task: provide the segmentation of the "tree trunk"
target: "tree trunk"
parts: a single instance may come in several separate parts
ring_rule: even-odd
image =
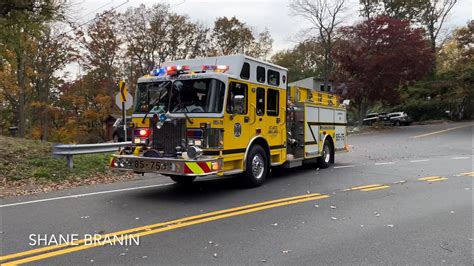
[[[49,107],[48,109],[49,101],[49,93],[50,83],[48,80],[44,85],[41,92],[42,96],[41,95],[42,109],[41,125],[42,131],[42,135],[41,139],[46,142],[48,138],[49,120]]]
[[[323,91],[325,91],[328,87],[330,71],[329,67],[329,62],[330,52],[328,47],[325,47],[324,62],[323,74],[324,84]]]
[[[18,130],[19,136],[23,138],[25,135],[25,123],[25,87],[25,64],[23,54],[22,52],[17,52],[17,56],[18,56],[17,60],[18,64],[17,71],[17,75],[19,88],[18,113]]]
[[[437,53],[436,46],[436,38],[437,38],[435,34],[435,27],[434,23],[428,26],[429,35],[430,41],[430,46],[433,56],[433,58],[436,58],[436,51]],[[433,76],[436,74],[437,66],[436,60],[433,60],[431,72],[432,77]]]
[[[361,127],[363,126],[363,119],[364,119],[367,112],[368,106],[363,102],[362,101],[359,105],[358,109],[359,113],[358,126]]]

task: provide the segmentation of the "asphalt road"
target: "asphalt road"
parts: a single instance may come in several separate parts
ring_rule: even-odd
[[[35,196],[9,198],[1,200],[1,262],[59,265],[95,264],[214,265],[260,264],[278,265],[357,264],[440,264],[473,265],[473,259],[473,131],[472,122],[402,127],[384,131],[350,136],[351,152],[337,155],[335,165],[329,169],[319,170],[311,166],[279,173],[270,178],[264,186],[252,189],[243,189],[235,178],[218,179],[208,178],[199,180],[189,187],[180,187],[161,176],[147,176],[121,183],[83,187]],[[120,245],[119,237],[84,243],[72,246],[30,246],[39,236],[46,236],[50,245],[53,237],[77,237],[81,239],[94,233],[104,235],[124,230],[115,236],[122,236]],[[140,240],[138,244],[131,239]]]

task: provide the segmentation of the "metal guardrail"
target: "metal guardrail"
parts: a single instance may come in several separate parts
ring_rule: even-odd
[[[67,164],[69,168],[73,168],[73,156],[76,155],[113,152],[118,150],[119,148],[133,144],[130,142],[119,142],[117,143],[109,143],[87,144],[57,144],[53,145],[53,151],[52,153],[54,157],[65,156],[67,160]]]

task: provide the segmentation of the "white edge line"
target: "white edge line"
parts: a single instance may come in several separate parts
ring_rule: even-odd
[[[410,163],[425,162],[430,161],[430,159],[423,159],[419,160],[411,160]]]
[[[453,157],[455,158],[450,158],[453,160],[469,159],[471,157]]]
[[[20,202],[1,205],[0,204],[0,208],[21,205],[36,203],[50,201],[64,199],[72,198],[76,198],[94,195],[113,193],[118,192],[136,190],[150,188],[166,186],[174,184],[175,183],[164,183],[166,184],[161,184],[144,186],[127,188],[113,190],[94,192],[81,194],[58,197],[42,199],[30,201]]]
[[[375,165],[392,165],[396,163],[394,162],[385,162],[381,163],[375,163]]]
[[[334,169],[346,168],[355,167],[355,165],[354,165],[347,165],[343,166],[336,166],[332,168]]]

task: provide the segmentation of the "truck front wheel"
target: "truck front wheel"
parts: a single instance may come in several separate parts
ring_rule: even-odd
[[[195,176],[176,176],[170,175],[169,177],[175,182],[179,184],[189,184],[193,182],[196,178]]]
[[[268,159],[266,153],[262,147],[258,145],[256,145],[251,147],[251,148],[246,159],[246,170],[243,177],[245,185],[251,187],[255,187],[259,186],[263,184],[266,178],[269,169],[268,163]]]

